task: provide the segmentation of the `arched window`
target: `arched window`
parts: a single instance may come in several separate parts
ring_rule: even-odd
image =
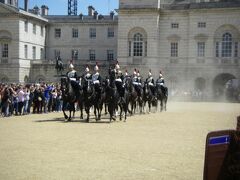
[[[143,38],[142,34],[138,33],[137,32],[134,36],[133,49],[133,55],[136,56],[143,56]]]
[[[232,35],[229,33],[225,33],[224,35],[223,33],[222,40],[222,57],[231,57],[232,55]]]

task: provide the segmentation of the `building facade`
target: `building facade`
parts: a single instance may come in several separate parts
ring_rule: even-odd
[[[56,57],[60,56],[66,65],[72,60],[78,70],[82,73],[86,64],[95,65],[96,60],[100,65],[103,74],[106,70],[117,58],[123,70],[127,69],[131,73],[135,68],[139,69],[142,76],[146,77],[150,68],[156,78],[161,70],[171,91],[179,89],[185,92],[198,90],[212,96],[223,93],[223,88],[227,80],[240,77],[240,4],[239,0],[214,2],[187,0],[183,1],[175,0],[171,1],[149,0],[119,0],[118,16],[112,14],[105,16],[98,14],[93,7],[89,5],[88,15],[70,16],[49,16],[46,11],[46,6],[42,6],[41,11],[35,7],[30,11],[22,10],[13,4],[0,3],[0,38],[1,50],[0,81],[20,82],[51,81],[56,80],[55,76],[56,72],[54,68]]]

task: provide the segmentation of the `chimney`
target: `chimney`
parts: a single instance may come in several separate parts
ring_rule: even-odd
[[[41,15],[43,16],[47,16],[48,14],[49,9],[48,6],[44,5],[42,5],[41,8]]]
[[[94,8],[93,6],[88,6],[88,16],[93,16],[94,14],[95,9]]]
[[[83,14],[81,12],[79,15],[80,20],[83,20]]]
[[[96,10],[94,13],[94,19],[98,20],[98,12]]]
[[[24,0],[24,10],[27,11],[28,11],[28,0]]]
[[[110,17],[113,21],[114,19],[114,12],[112,10],[110,13]]]
[[[34,14],[39,15],[40,14],[40,10],[38,6],[34,6],[33,11]]]

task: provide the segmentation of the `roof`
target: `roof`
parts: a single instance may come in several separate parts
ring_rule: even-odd
[[[1,7],[12,13],[22,16],[31,17],[29,18],[34,18],[34,19],[46,22],[47,22],[49,21],[45,18],[39,15],[33,14],[23,10],[15,7],[13,6],[7,5],[3,3],[0,3],[0,7]]]

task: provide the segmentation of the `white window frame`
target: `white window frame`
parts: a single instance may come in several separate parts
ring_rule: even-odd
[[[89,50],[89,60],[91,61],[95,61],[96,59],[96,55],[95,50]]]
[[[55,34],[55,38],[61,38],[61,28],[55,28],[54,32]]]
[[[171,42],[170,47],[171,48],[170,51],[170,56],[173,57],[178,57],[178,42]]]
[[[206,22],[198,22],[198,28],[206,28]]]
[[[72,28],[72,38],[78,38],[79,34],[79,32],[77,28]]]
[[[222,39],[222,44],[221,53],[221,57],[226,58],[232,57],[232,50],[233,40],[232,35],[228,32],[227,32],[223,34]]]
[[[114,51],[112,50],[107,50],[107,60],[110,61],[114,60]]]
[[[28,32],[28,21],[24,21],[24,31],[27,32]]]
[[[197,45],[197,57],[204,57],[205,55],[205,42],[198,42]]]
[[[114,28],[112,27],[108,27],[108,38],[113,38],[115,34],[114,33]]]
[[[6,58],[9,58],[9,44],[7,43],[2,43],[2,52],[1,50],[2,56],[1,54],[2,58],[8,59]]]
[[[143,35],[141,33],[137,33],[134,35],[133,42],[133,56],[136,57],[142,57],[143,55],[144,46]]]
[[[174,29],[178,29],[179,27],[179,23],[171,23],[171,28]]]
[[[96,28],[89,28],[89,35],[90,39],[96,39]]]

